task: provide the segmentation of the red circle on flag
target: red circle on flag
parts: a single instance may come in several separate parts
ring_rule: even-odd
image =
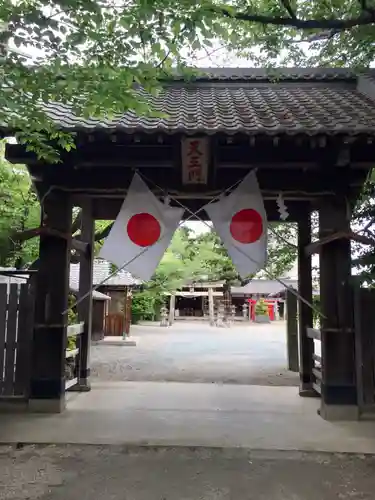
[[[232,218],[230,226],[230,232],[233,238],[237,241],[243,244],[248,244],[253,243],[259,240],[263,233],[263,223],[262,216],[256,210],[252,209],[243,209],[236,213]]]
[[[161,227],[159,221],[152,215],[148,213],[139,213],[132,216],[129,220],[127,224],[127,232],[130,239],[133,243],[137,245],[142,247],[146,247],[152,245],[157,242],[160,237],[161,231]]]

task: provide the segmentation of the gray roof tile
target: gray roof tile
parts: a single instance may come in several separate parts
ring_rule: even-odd
[[[306,69],[296,69],[280,70],[275,82],[265,70],[220,68],[203,70],[210,72],[189,82],[178,81],[168,82],[158,96],[147,96],[140,88],[139,93],[148,99],[152,108],[166,115],[166,117],[138,116],[133,112],[128,112],[110,121],[77,118],[67,106],[52,103],[48,105],[48,113],[61,127],[73,130],[83,129],[87,130],[104,129],[110,131],[122,131],[126,133],[143,132],[152,133],[156,132],[192,134],[196,133],[213,134],[220,132],[228,134],[242,133],[249,134],[309,134],[366,133],[375,134],[375,101],[357,89],[357,77],[351,70],[323,69],[316,70]]]
[[[77,275],[76,277],[76,273],[72,273],[71,271],[70,278],[70,291],[76,294],[79,290],[79,280]],[[92,292],[93,299],[102,301],[111,300],[111,297],[95,290]]]
[[[22,284],[27,282],[27,277],[24,275],[17,277],[17,269],[13,268],[8,268],[0,267],[0,271],[14,271],[15,275],[13,276],[5,276],[0,274],[0,283],[13,284]],[[78,292],[79,286],[79,266],[78,269],[78,274],[74,269],[72,273],[72,267],[71,267],[70,278],[70,284],[69,282],[70,291],[74,293]],[[97,300],[110,300],[110,297],[98,291],[93,291],[93,298]],[[71,266],[74,266],[73,263]]]
[[[348,68],[259,68],[198,68],[198,74],[196,79],[201,80],[219,80],[234,81],[238,80],[257,81],[269,81],[275,78],[282,81],[288,80],[297,81],[344,81],[356,79],[358,73]],[[371,69],[369,73],[375,73]]]
[[[231,286],[231,293],[233,294],[275,294],[285,290],[285,286],[275,280],[259,279],[252,279],[249,283],[242,287],[237,287]],[[298,280],[282,279],[283,283],[289,287],[297,289],[298,285]]]
[[[95,259],[93,269],[93,285],[96,286],[103,282],[113,272],[112,269],[111,264],[107,261],[100,259]],[[141,282],[133,277],[131,274],[124,270],[121,270],[115,275],[107,280],[103,285],[103,287],[108,286],[131,286],[140,284]],[[79,277],[79,264],[70,264],[70,281],[77,284],[78,289]]]

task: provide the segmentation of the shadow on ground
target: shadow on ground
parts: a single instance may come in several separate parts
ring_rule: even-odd
[[[20,450],[4,447],[0,448],[0,498],[16,500],[36,499],[45,500],[193,500],[225,500],[345,500],[354,499],[369,500],[374,498],[375,484],[375,458],[370,456],[307,453],[295,452],[258,452],[235,449],[131,448],[104,446],[28,446]]]

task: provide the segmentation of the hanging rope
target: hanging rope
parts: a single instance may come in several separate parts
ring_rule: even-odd
[[[133,262],[139,257],[146,253],[154,245],[151,245],[141,250],[137,255],[136,255],[131,259],[125,262],[121,267],[117,269],[108,276],[98,284],[90,287],[89,291],[82,296],[70,305],[67,309],[62,312],[62,316],[66,314],[75,307],[88,297],[95,291],[113,277]],[[178,228],[182,226],[185,222],[192,219],[196,217],[201,221],[197,214],[204,208],[200,208],[194,212],[190,210],[189,211],[191,215],[185,220],[180,222]],[[210,204],[216,201],[222,194],[232,190],[242,181],[240,180],[235,183],[218,196],[214,197],[209,203]],[[166,193],[163,189],[162,192],[165,192],[165,198],[174,199]],[[165,238],[163,235],[155,244],[159,242]],[[181,207],[188,210],[185,206],[181,204]]]
[[[322,318],[327,319],[325,315],[320,311],[311,303],[303,297],[294,289],[277,277],[265,267],[262,269],[269,278],[278,282],[312,310]],[[165,195],[168,193],[161,187],[142,173],[137,170],[137,173],[146,181],[151,183]],[[249,259],[252,263],[257,265],[258,267],[262,267],[257,261],[245,253],[237,244],[232,245],[243,255]],[[191,210],[178,200],[172,197],[171,196],[171,200],[173,200],[192,215],[191,217],[196,217],[200,210],[194,213]],[[207,227],[212,230],[211,226],[205,221],[198,217],[199,221],[203,223]],[[242,179],[236,183],[237,184],[242,181]],[[213,199],[210,203],[215,201]]]

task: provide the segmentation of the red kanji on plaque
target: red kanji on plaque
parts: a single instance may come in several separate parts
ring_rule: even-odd
[[[208,160],[208,143],[207,138],[184,138],[182,142],[182,157],[183,179],[183,184],[207,184]]]

